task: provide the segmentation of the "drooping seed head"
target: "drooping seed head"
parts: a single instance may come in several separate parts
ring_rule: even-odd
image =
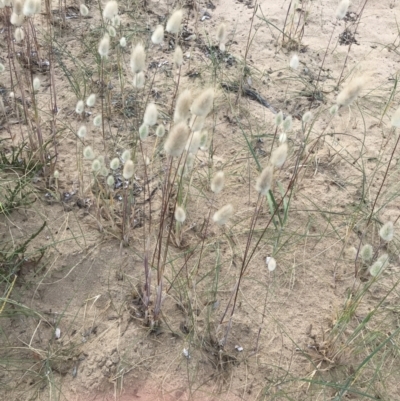
[[[174,113],[174,123],[176,123],[182,121],[187,122],[187,121],[190,116],[190,107],[192,102],[192,98],[190,90],[186,89],[178,96],[177,100]]]
[[[216,194],[220,193],[223,190],[225,182],[225,176],[223,171],[221,170],[214,175],[214,176],[211,182],[210,188],[212,189],[210,190]]]
[[[90,94],[86,101],[86,105],[89,107],[93,107],[95,104],[96,100],[96,96],[95,94],[91,94],[91,96]]]
[[[38,91],[40,89],[41,83],[39,78],[37,77],[36,76],[33,80],[33,83],[32,83],[34,91]]]
[[[125,48],[127,44],[126,39],[125,37],[122,37],[119,42],[120,46],[124,48],[124,46]]]
[[[274,166],[278,168],[282,167],[286,160],[288,151],[288,146],[286,142],[282,144],[272,152],[270,159],[270,163]]]
[[[266,259],[266,263],[269,271],[271,272],[275,270],[276,268],[276,260],[272,257],[267,257]]]
[[[303,123],[307,123],[311,121],[312,117],[312,113],[309,111],[307,111],[307,112],[303,114],[302,119]]]
[[[134,165],[132,160],[127,160],[125,163],[123,170],[123,177],[128,180],[129,179],[134,175]]]
[[[106,33],[100,41],[98,49],[98,52],[101,58],[107,58],[108,56],[110,45],[110,37],[108,33]]]
[[[227,204],[214,213],[213,218],[213,220],[216,224],[221,225],[225,225],[231,217],[234,211],[234,209],[232,205],[231,204]]]
[[[172,127],[166,140],[164,145],[164,149],[168,155],[175,157],[179,157],[182,153],[185,147],[189,134],[189,129],[185,122],[179,122]]]
[[[134,74],[137,74],[144,70],[145,66],[145,59],[146,57],[145,50],[142,44],[138,43],[133,49],[131,55],[130,61],[130,65],[131,69]]]
[[[80,126],[77,132],[77,136],[82,139],[84,139],[85,138],[87,133],[87,129],[85,125],[81,125],[83,126]]]
[[[379,232],[380,237],[385,241],[388,242],[392,241],[394,236],[394,227],[393,222],[389,221],[382,226]]]
[[[176,10],[167,21],[166,30],[166,31],[171,33],[172,34],[177,34],[180,30],[180,28],[183,16],[183,10]]]
[[[81,4],[80,7],[80,12],[83,17],[85,17],[89,15],[89,11],[88,7],[85,4]]]
[[[201,133],[200,131],[197,131],[189,135],[185,148],[188,152],[192,154],[196,154],[198,150],[200,145]]]
[[[363,262],[367,262],[371,260],[373,256],[373,248],[370,244],[366,244],[361,248],[360,253],[360,255]]]
[[[121,156],[122,161],[125,163],[126,161],[131,159],[131,151],[127,149],[126,151],[125,149]]]
[[[96,116],[95,116],[93,120],[93,122],[94,126],[99,127],[102,125],[102,116],[101,114]]]
[[[336,10],[336,17],[338,20],[342,20],[346,15],[349,7],[349,0],[341,0]]]
[[[84,104],[83,100],[79,100],[76,105],[76,109],[75,110],[77,114],[82,114],[84,110]]]
[[[107,185],[112,188],[114,187],[115,181],[114,177],[111,175],[110,174],[107,178]]]
[[[155,133],[157,137],[162,138],[165,134],[165,126],[163,124],[159,124],[157,127],[157,128]]]
[[[34,15],[36,10],[36,5],[35,0],[25,0],[23,7],[23,15],[27,16],[25,17],[30,17]]]
[[[278,128],[281,125],[284,119],[283,116],[283,112],[281,111],[276,115],[275,120],[275,124]]]
[[[164,37],[164,29],[162,25],[158,25],[154,31],[151,37],[151,42],[152,40],[153,44],[160,45],[163,43]]]
[[[110,168],[113,170],[115,170],[119,168],[120,164],[120,162],[118,158],[113,158],[110,162]]]
[[[365,79],[362,77],[358,77],[354,79],[341,91],[337,97],[337,101],[336,102],[339,107],[342,106],[349,106],[360,94],[365,84]]]
[[[95,155],[94,156],[94,152],[91,146],[88,146],[84,148],[83,153],[84,158],[90,160],[94,159]]]
[[[144,123],[139,127],[139,134],[140,140],[144,141],[148,136],[149,132],[149,126]]]
[[[103,10],[103,18],[107,21],[111,21],[118,13],[118,5],[117,1],[113,0],[107,2]]]
[[[293,124],[293,120],[291,115],[288,115],[283,122],[283,131],[286,132],[290,132],[292,129]]]
[[[262,195],[266,196],[271,188],[272,188],[273,182],[273,175],[274,171],[273,166],[268,166],[263,169],[263,170],[259,176],[258,176],[255,187],[257,191],[258,192]]]
[[[175,211],[174,217],[177,222],[182,223],[186,220],[186,213],[184,209],[180,206],[176,206]]]
[[[222,23],[217,27],[216,37],[219,44],[225,44],[226,42],[227,36],[227,32],[226,25],[223,23]]]
[[[191,107],[191,111],[194,115],[202,117],[206,117],[212,109],[213,107],[214,94],[214,90],[213,88],[209,88],[204,90],[197,96],[193,102]]]
[[[149,126],[152,126],[156,124],[157,123],[158,111],[156,105],[153,103],[149,103],[147,106],[144,114],[143,123]]]
[[[133,86],[138,89],[140,89],[144,87],[145,81],[145,75],[143,71],[140,72],[134,75],[133,82]]]
[[[297,70],[299,66],[299,59],[297,54],[295,54],[291,57],[289,65],[293,70]]]
[[[15,41],[18,43],[22,42],[25,38],[25,32],[22,28],[18,27],[19,28],[15,28],[14,37],[15,37]]]
[[[182,50],[180,46],[176,46],[173,57],[173,60],[174,64],[176,67],[177,68],[181,67],[183,63],[183,54]]]

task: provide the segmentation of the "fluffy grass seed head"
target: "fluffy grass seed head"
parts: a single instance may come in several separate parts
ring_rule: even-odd
[[[83,17],[87,17],[89,15],[89,11],[88,7],[84,4],[81,4],[80,7],[80,12]]]
[[[144,115],[143,121],[145,125],[151,126],[155,125],[157,123],[158,111],[156,105],[153,103],[149,103],[146,108]]]
[[[123,177],[127,180],[129,180],[134,174],[134,165],[133,161],[129,159],[129,160],[126,161],[123,170]]]
[[[116,28],[115,30],[114,26],[110,25],[111,26],[108,26],[107,30],[110,37],[115,37],[117,33],[116,32]]]
[[[174,217],[177,222],[182,223],[186,220],[186,213],[184,209],[180,206],[176,206],[175,211]]]
[[[120,164],[120,162],[118,158],[113,158],[110,162],[110,168],[111,170],[115,170],[119,168]]]
[[[143,71],[140,72],[134,75],[133,82],[133,86],[138,89],[140,89],[144,87],[145,81],[145,75]]]
[[[164,149],[168,155],[175,157],[179,157],[182,153],[185,147],[189,134],[189,128],[185,122],[179,122],[173,126],[166,140],[164,145]]]
[[[144,70],[145,66],[145,62],[146,56],[145,50],[142,44],[138,43],[133,49],[131,55],[130,61],[130,65],[131,69],[134,74],[137,74]]]
[[[173,57],[173,61],[176,68],[180,68],[182,66],[183,62],[183,54],[182,50],[180,46],[176,46]]]
[[[275,124],[278,128],[281,125],[284,119],[283,116],[283,112],[281,111],[276,115],[275,120]]]
[[[55,170],[53,174],[53,176],[57,181],[59,179],[60,175],[59,171],[57,170]]]
[[[312,117],[312,113],[309,111],[307,111],[307,112],[303,114],[302,119],[303,123],[307,123],[311,121]]]
[[[93,120],[93,123],[95,127],[100,127],[102,124],[102,116],[101,114],[96,116],[95,116]]]
[[[26,0],[24,1],[23,10],[23,15],[27,16],[25,17],[30,17],[34,15],[36,10],[36,4],[35,0]]]
[[[12,12],[10,19],[10,23],[15,26],[20,27],[23,23],[25,18],[23,14],[17,14],[14,12]]]
[[[109,170],[104,166],[102,166],[99,172],[99,176],[100,175],[104,177],[108,176],[109,172]]]
[[[16,43],[19,43],[23,41],[25,37],[25,33],[23,29],[21,27],[17,27],[15,30],[14,35]]]
[[[369,270],[370,274],[374,277],[378,276],[388,265],[389,263],[389,257],[386,253],[378,258],[370,268]]]
[[[214,213],[213,218],[213,220],[216,224],[221,225],[225,225],[231,217],[234,211],[234,209],[232,205],[231,204],[227,204]]]
[[[180,28],[183,16],[183,10],[179,9],[181,10],[178,10],[174,11],[170,18],[168,19],[166,27],[166,31],[171,33],[172,34],[177,34],[180,30]]]
[[[107,21],[111,21],[118,13],[118,5],[117,1],[113,0],[107,2],[103,10],[103,18]]]
[[[122,23],[120,16],[118,14],[113,17],[111,22],[113,26],[119,28]]]
[[[114,187],[115,181],[114,177],[111,175],[110,174],[107,178],[107,185],[112,188]]]
[[[225,176],[223,171],[221,170],[214,175],[214,176],[211,182],[210,188],[212,189],[210,190],[216,194],[220,193],[223,190],[225,182]]]
[[[294,54],[291,58],[289,64],[290,68],[294,70],[297,70],[299,66],[299,59],[297,54]]]
[[[360,256],[363,262],[367,262],[371,260],[373,256],[373,248],[370,244],[366,244],[361,248],[360,252]]]
[[[288,151],[288,147],[287,142],[283,143],[277,148],[272,152],[270,159],[270,163],[274,166],[278,168],[282,167],[286,160]]]
[[[107,58],[109,53],[110,43],[110,37],[108,33],[106,33],[100,41],[98,49],[98,52],[102,59],[103,58]]]
[[[125,150],[124,150],[121,156],[122,161],[125,163],[126,161],[131,159],[131,151],[127,149]]]
[[[163,43],[164,37],[164,29],[162,25],[158,25],[154,31],[151,37],[151,42],[152,40],[153,44],[160,45]]]
[[[0,73],[3,73],[5,71],[5,67],[1,62],[0,64]]]
[[[82,114],[84,110],[84,102],[83,100],[79,100],[76,105],[76,106],[75,110],[77,114]]]
[[[139,128],[139,134],[140,140],[144,141],[148,137],[149,133],[149,126],[147,124],[143,123]]]
[[[292,130],[293,124],[293,120],[291,115],[288,115],[283,122],[283,131],[286,132],[290,132]]]
[[[119,42],[120,46],[124,48],[126,47],[127,43],[127,42],[125,37],[121,37],[120,41]]]
[[[279,142],[281,143],[285,143],[287,140],[287,134],[284,132],[280,134],[279,138]]]
[[[334,105],[330,108],[329,113],[332,115],[330,116],[335,116],[337,113],[339,108],[337,104]]]
[[[394,113],[391,119],[391,123],[392,127],[400,128],[400,107],[398,107],[396,111]]]
[[[216,37],[219,44],[220,51],[223,52],[225,51],[225,46],[227,38],[227,32],[226,25],[223,23],[222,23],[218,26],[217,30]]]
[[[159,124],[157,127],[157,128],[155,133],[157,137],[162,138],[165,134],[165,126],[163,124]]]
[[[266,196],[271,188],[272,188],[273,182],[273,173],[274,171],[273,166],[266,166],[258,177],[256,182],[255,189],[262,195]]]
[[[94,159],[95,155],[92,147],[90,146],[88,146],[84,148],[83,153],[84,158],[90,160]]]
[[[358,77],[354,79],[341,91],[337,97],[337,101],[336,102],[339,107],[342,106],[350,106],[350,105],[360,94],[363,88],[365,83],[365,79],[362,77]]]
[[[190,116],[190,107],[192,102],[192,98],[190,90],[186,89],[178,96],[178,97],[175,108],[174,115],[174,123],[176,123],[182,121],[187,122],[187,121]]]
[[[93,172],[99,172],[102,166],[101,165],[101,161],[97,159],[94,159],[92,163],[92,167],[91,167]]]
[[[349,7],[350,1],[348,0],[341,0],[336,10],[336,17],[338,20],[342,20],[346,15]]]
[[[200,146],[201,136],[201,132],[199,131],[197,131],[192,133],[187,141],[185,148],[188,152],[192,154],[196,154]]]
[[[394,229],[393,222],[389,221],[382,226],[379,232],[380,237],[385,241],[388,242],[392,241],[394,236]]]
[[[208,141],[209,137],[208,132],[207,130],[203,130],[202,132],[201,130],[200,145],[200,150],[205,151],[208,149],[208,145],[209,145]]]
[[[276,268],[276,260],[272,257],[267,257],[266,259],[266,263],[269,271],[271,272],[275,270]]]
[[[91,94],[91,96],[90,94],[86,101],[86,105],[89,107],[93,107],[95,104],[96,100],[96,96],[95,94]]]
[[[85,125],[81,125],[83,126],[80,126],[77,132],[77,136],[81,139],[84,139],[86,137],[87,133],[87,129]]]
[[[37,77],[36,76],[33,80],[33,83],[32,83],[34,91],[38,91],[40,89],[41,83],[39,78]]]
[[[192,104],[191,108],[191,112],[195,115],[201,117],[206,117],[212,109],[213,108],[214,94],[214,90],[213,88],[210,88],[203,90],[195,99]]]

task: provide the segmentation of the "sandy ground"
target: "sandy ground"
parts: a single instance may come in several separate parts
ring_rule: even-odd
[[[400,5],[394,0],[368,1],[361,18],[357,19],[364,1],[353,1],[350,8],[356,21],[337,22],[335,18],[336,0],[302,1],[307,17],[300,48],[282,48],[280,31],[284,25],[288,1],[261,1],[254,22],[248,57],[251,75],[246,82],[276,109],[296,117],[311,109],[315,115],[321,113],[313,128],[312,139],[323,131],[331,133],[316,147],[304,166],[278,253],[276,271],[270,274],[264,262],[273,250],[273,240],[267,240],[257,249],[240,292],[240,300],[225,351],[220,353],[207,335],[208,331],[218,340],[225,326],[217,328],[237,276],[257,195],[251,184],[258,175],[241,130],[252,133],[252,143],[262,165],[268,161],[274,121],[273,111],[244,96],[233,114],[230,105],[235,103],[236,95],[221,89],[216,100],[216,109],[208,128],[214,129],[215,167],[223,167],[229,178],[223,194],[215,202],[220,207],[228,200],[235,206],[236,213],[229,235],[215,226],[209,232],[206,254],[200,268],[205,277],[195,296],[196,313],[189,315],[176,292],[169,293],[163,307],[164,322],[159,333],[151,334],[143,325],[137,310],[135,289],[143,285],[143,233],[134,229],[129,247],[121,247],[117,228],[103,215],[103,232],[97,229],[94,193],[84,195],[89,202],[81,206],[76,168],[76,139],[72,133],[80,124],[74,115],[76,99],[61,68],[55,69],[60,108],[57,118],[69,127],[58,142],[59,189],[65,202],[46,200],[45,191],[39,193],[34,206],[17,212],[1,222],[2,238],[21,238],[36,230],[46,220],[47,226],[31,245],[32,250],[52,243],[40,264],[27,263],[12,294],[15,301],[36,311],[36,315],[20,313],[2,322],[4,353],[12,361],[0,378],[8,400],[52,399],[63,400],[236,400],[276,399],[319,400],[332,399],[336,393],[335,388],[312,386],[305,380],[319,377],[329,380],[343,380],[363,359],[349,348],[332,364],[323,357],[328,346],[325,341],[340,314],[347,296],[354,283],[354,262],[351,247],[356,246],[366,217],[352,212],[359,201],[361,176],[359,158],[363,158],[368,179],[368,202],[373,200],[384,174],[391,147],[382,152],[381,147],[392,140],[387,116],[378,124],[399,67],[397,15]],[[254,7],[254,2],[224,0],[220,2],[199,2],[197,22],[193,9],[185,8],[190,32],[198,31],[197,41],[183,42],[185,58],[181,86],[200,87],[208,75],[193,80],[185,76],[188,71],[202,71],[210,58],[201,46],[211,40],[219,23],[226,22],[229,32],[227,56],[220,64],[219,79],[223,82],[231,81],[238,73],[238,60],[244,56]],[[340,45],[337,39],[347,26],[353,29],[356,23],[359,27],[344,70],[345,77],[355,72],[366,75],[367,83],[358,107],[344,108],[333,121],[325,110],[334,103],[337,92],[334,88],[348,51],[348,45]],[[206,186],[207,156],[205,152],[198,155],[189,208],[185,244],[189,246],[198,240],[197,232],[210,205],[203,195]],[[364,298],[347,330],[351,331],[386,293],[399,270],[399,258],[396,254],[391,263],[392,275],[379,282]],[[302,138],[301,121],[295,118],[293,131],[290,135],[290,157],[275,178],[287,187]],[[63,31],[66,49],[74,54],[82,34],[97,24],[94,20],[70,19]],[[139,6],[133,11],[152,29],[173,7],[164,3],[150,1],[147,14]],[[123,149],[127,128],[121,115],[116,113],[108,123],[114,151]],[[320,78],[323,101],[310,101],[301,93],[317,75],[332,33],[332,39]],[[171,78],[158,78],[151,96],[168,114]],[[396,378],[388,376],[384,388],[375,387],[372,394],[388,400],[400,400]],[[171,61],[171,50],[149,49],[147,63]],[[380,216],[383,221],[396,219],[400,211],[399,203],[389,202]],[[42,74],[41,102],[47,106],[49,75]],[[216,299],[211,289],[218,253],[220,277]],[[87,141],[100,151],[103,141],[92,127]],[[296,72],[287,68],[291,55],[299,50],[300,67]],[[256,228],[261,230],[269,219],[269,212],[265,205]],[[131,20],[127,5],[121,5],[120,12],[123,24]],[[399,180],[393,172],[388,179],[388,188],[397,189]],[[393,294],[385,300],[390,307],[398,303],[398,296]],[[376,230],[367,235],[372,243],[380,242]],[[183,249],[172,249],[172,253],[183,260]],[[277,238],[272,226],[267,232],[267,238]],[[96,76],[92,76],[90,92],[96,90]],[[144,184],[140,169],[137,175],[138,185]],[[154,136],[146,149],[149,154],[154,145]],[[160,77],[170,68],[167,63],[160,71]],[[388,331],[393,330],[395,323],[386,321]],[[390,191],[384,194],[382,204],[390,198]],[[147,68],[147,78],[151,79],[154,70]],[[56,328],[60,329],[60,339],[53,337]],[[125,64],[130,57],[127,49],[123,56]],[[84,51],[76,56],[85,63]],[[195,331],[191,331],[193,324],[190,317],[195,315]],[[148,213],[144,206],[137,218]],[[398,153],[392,164],[398,167]],[[190,359],[183,355],[184,349],[189,351]],[[7,47],[1,44],[2,57]],[[159,161],[154,171],[163,166]],[[155,204],[161,201],[156,193]]]

